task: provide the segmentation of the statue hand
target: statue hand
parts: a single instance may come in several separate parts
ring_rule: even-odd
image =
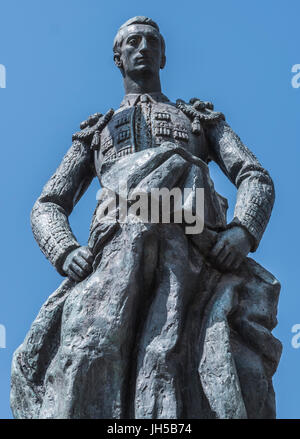
[[[77,282],[80,282],[90,274],[92,270],[92,264],[94,257],[90,249],[86,246],[82,246],[72,251],[67,257],[63,265],[63,270],[67,275],[71,279]]]
[[[210,256],[213,261],[218,268],[222,271],[226,271],[237,270],[251,249],[252,245],[251,238],[250,234],[243,228],[239,226],[235,226],[222,232],[218,233],[218,238],[216,243],[210,252]]]

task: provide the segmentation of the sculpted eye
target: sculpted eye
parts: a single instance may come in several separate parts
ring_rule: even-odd
[[[133,46],[136,46],[138,43],[138,41],[136,37],[134,37],[130,38],[127,42],[129,42],[127,43]]]

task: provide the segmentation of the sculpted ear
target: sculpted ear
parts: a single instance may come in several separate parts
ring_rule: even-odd
[[[123,67],[122,66],[122,63],[120,58],[120,54],[116,53],[114,55],[114,59],[115,65],[119,68]]]
[[[163,69],[165,67],[166,61],[166,56],[164,55],[162,55],[160,67],[160,69]]]

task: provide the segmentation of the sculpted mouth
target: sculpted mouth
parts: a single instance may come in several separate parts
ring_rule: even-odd
[[[146,57],[140,57],[136,59],[136,62],[150,62],[150,59]]]

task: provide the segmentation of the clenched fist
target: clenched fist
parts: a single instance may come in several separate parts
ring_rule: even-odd
[[[77,282],[80,282],[90,274],[92,270],[92,265],[94,257],[90,249],[86,246],[82,246],[72,251],[67,257],[63,265],[63,269],[69,278]]]
[[[210,253],[210,256],[216,266],[222,271],[237,270],[251,249],[253,243],[250,234],[243,228],[239,226],[234,226],[234,227],[219,233],[217,241]]]

